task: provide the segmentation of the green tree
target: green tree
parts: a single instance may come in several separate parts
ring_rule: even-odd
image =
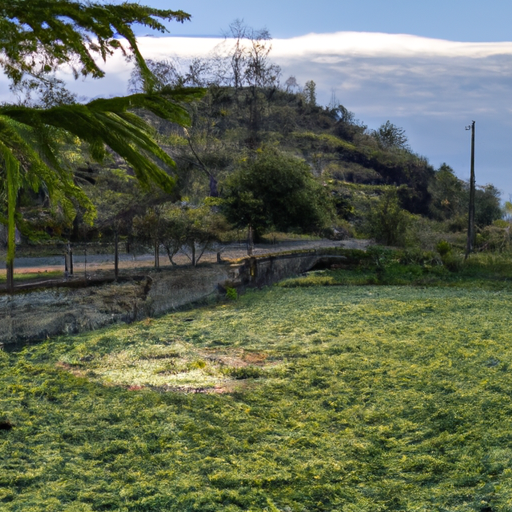
[[[388,120],[374,132],[374,136],[379,144],[386,149],[408,149],[408,140],[404,129],[395,125]]]
[[[431,195],[430,211],[436,220],[446,220],[461,216],[467,215],[467,192],[464,182],[456,177],[452,168],[444,162],[435,173],[429,185],[428,190]]]
[[[333,202],[325,188],[312,176],[309,166],[303,161],[291,156],[284,155],[273,149],[265,149],[256,152],[255,157],[242,163],[239,169],[225,181],[225,199],[223,208],[229,221],[240,228],[251,226],[259,236],[269,229],[276,229],[282,231],[317,232],[326,226],[333,217]]]
[[[411,214],[401,207],[396,189],[389,188],[370,209],[367,220],[367,233],[378,242],[386,245],[395,246],[404,246],[406,243],[406,237],[407,229],[411,221]]]
[[[173,257],[181,250],[190,260],[193,266],[197,265],[206,250],[219,240],[219,236],[227,227],[224,217],[210,208],[206,203],[195,207],[187,205],[169,203],[149,210],[144,216],[134,217],[134,230],[139,240],[144,243],[149,243],[153,246],[155,254],[155,266],[158,267],[159,247],[163,246],[168,256],[170,263],[174,265]]]
[[[475,222],[478,227],[484,227],[492,224],[494,221],[503,218],[504,212],[500,204],[500,199],[501,193],[496,187],[491,184],[488,184],[482,187],[478,187],[475,194]]]
[[[151,127],[129,109],[144,108],[161,117],[169,118],[180,124],[188,124],[188,113],[179,103],[198,95],[198,90],[168,91],[167,96],[151,94],[156,82],[138,49],[132,25],[139,24],[161,31],[166,29],[158,19],[184,21],[190,16],[182,11],[161,10],[130,3],[118,5],[98,3],[85,3],[68,0],[15,0],[2,6],[0,17],[2,67],[14,88],[23,85],[30,88],[53,79],[53,74],[61,64],[71,65],[76,76],[91,76],[98,79],[104,76],[94,57],[99,56],[104,60],[116,50],[133,57],[144,79],[144,93],[128,97],[94,101],[84,105],[72,104],[55,106],[50,108],[29,108],[25,106],[3,106],[0,110],[0,178],[7,201],[7,207],[2,220],[9,226],[7,261],[12,285],[12,264],[14,257],[14,232],[16,221],[16,205],[19,192],[25,186],[36,190],[44,184],[52,199],[63,204],[65,209],[71,216],[76,202],[84,204],[89,212],[89,220],[95,215],[93,205],[75,183],[73,172],[61,159],[55,141],[55,133],[69,133],[87,142],[93,159],[101,161],[109,148],[129,162],[142,184],[154,182],[170,191],[174,180],[158,166],[160,162],[172,167],[174,162],[153,140]],[[117,35],[121,36],[128,42],[128,48],[124,47]]]
[[[312,107],[315,107],[317,102],[316,93],[316,84],[313,80],[309,80],[311,81],[306,82],[303,93],[307,105],[308,105]]]
[[[81,2],[74,0],[13,0],[9,2],[3,2],[0,17],[0,30],[2,37],[0,41],[1,65],[13,84],[18,84],[27,76],[36,81],[47,79],[48,75],[64,64],[70,65],[76,77],[81,76],[103,77],[106,73],[98,66],[96,56],[104,60],[120,49],[127,57],[132,55],[144,76],[147,90],[151,90],[154,80],[139,50],[132,26],[138,24],[164,33],[166,29],[160,20],[175,20],[181,22],[190,19],[190,15],[182,11],[163,10],[127,2],[118,5],[95,2]],[[118,36],[120,36],[128,43],[128,47],[124,46]]]
[[[465,229],[467,222],[469,199],[469,183],[463,181],[456,177],[452,168],[443,163],[435,173],[433,178],[430,182],[428,191],[431,195],[430,211],[435,219],[451,221],[456,228]],[[496,220],[502,218],[504,213],[500,203],[500,191],[492,185],[488,185],[477,187],[475,194],[475,223],[480,228],[490,225]]]

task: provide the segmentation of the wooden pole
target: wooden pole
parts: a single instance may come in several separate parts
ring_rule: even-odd
[[[9,293],[13,293],[14,291],[14,262],[12,259],[11,261],[7,261],[6,265],[6,269],[7,289]]]
[[[154,250],[155,268],[158,269],[159,269],[159,247],[160,243],[159,240],[155,240],[154,246]]]
[[[73,276],[74,270],[73,255],[73,251],[72,247],[70,243],[68,243],[69,264],[69,275],[72,276]]]
[[[118,240],[118,232],[116,228],[114,235],[114,266],[115,280],[117,283],[119,272],[119,261]]]
[[[254,242],[253,229],[251,225],[249,225],[248,230],[247,250],[247,254],[252,257],[254,250]]]
[[[474,249],[475,237],[475,122],[473,120],[470,128],[472,133],[471,138],[471,163],[470,186],[468,221],[467,246],[465,257],[465,260]]]

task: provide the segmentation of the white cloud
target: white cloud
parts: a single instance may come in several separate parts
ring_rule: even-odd
[[[274,56],[282,57],[313,54],[322,55],[336,53],[346,56],[387,57],[464,57],[480,58],[504,54],[512,55],[512,43],[505,42],[491,43],[466,43],[435,39],[403,34],[368,33],[362,32],[340,32],[331,34],[310,34],[285,40],[274,40]]]

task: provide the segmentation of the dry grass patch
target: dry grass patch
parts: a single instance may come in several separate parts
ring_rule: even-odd
[[[121,350],[115,350],[109,353],[95,356],[91,354],[78,357],[75,351],[67,354],[57,363],[57,367],[65,370],[78,377],[83,377],[95,382],[110,386],[120,386],[133,390],[148,388],[165,392],[169,391],[201,393],[228,393],[242,390],[250,387],[246,381],[258,380],[267,376],[267,366],[277,366],[278,361],[268,361],[268,354],[263,352],[248,351],[240,348],[214,347],[201,348],[177,338],[174,342],[158,343],[143,347],[139,344],[129,346]],[[152,325],[151,320],[141,324],[147,326]]]

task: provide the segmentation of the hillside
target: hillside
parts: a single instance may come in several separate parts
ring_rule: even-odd
[[[96,205],[98,216],[93,226],[85,224],[81,209],[72,224],[61,211],[48,204],[43,192],[36,195],[26,189],[22,196],[19,227],[26,236],[24,240],[56,239],[74,242],[112,241],[118,234],[132,246],[137,243],[151,247],[160,235],[148,235],[148,226],[153,225],[155,217],[170,219],[181,208],[189,212],[206,203],[209,197],[217,197],[215,211],[226,214],[229,223],[215,217],[215,239],[232,240],[229,230],[236,227],[237,235],[249,225],[258,224],[258,236],[275,230],[319,234],[323,236],[353,236],[370,237],[389,245],[419,245],[432,250],[441,239],[449,239],[450,243],[463,244],[463,236],[452,235],[467,228],[468,184],[458,179],[447,164],[435,170],[425,157],[418,155],[409,147],[404,130],[389,121],[376,130],[369,129],[342,105],[323,107],[316,104],[313,82],[307,82],[313,91],[289,91],[275,85],[262,87],[251,86],[239,87],[209,84],[203,98],[187,106],[193,123],[187,128],[162,120],[144,111],[136,112],[154,125],[159,143],[176,162],[176,168],[167,170],[178,180],[173,194],[169,195],[155,188],[141,189],[128,165],[112,153],[102,165],[91,163],[87,147],[63,151],[74,163],[77,182]],[[277,170],[282,168],[286,160],[291,167],[307,169],[312,179],[307,198],[299,209],[316,208],[320,204],[321,213],[311,213],[316,220],[303,221],[297,213],[284,223],[275,222],[285,214],[268,211],[277,198],[285,196],[291,176],[277,178]],[[244,193],[234,185],[241,173],[256,172],[248,191],[254,196],[258,170],[248,170],[268,154],[275,168],[269,175],[284,182],[274,196],[264,195],[253,199],[265,202],[256,213],[247,214],[248,203],[241,204],[238,196]],[[502,216],[498,192],[492,185],[477,189],[476,223],[485,243],[489,238],[484,229]],[[211,201],[199,223],[211,223]],[[324,192],[316,191],[313,181],[319,184]],[[298,192],[306,184],[297,184]],[[261,183],[263,190],[271,185]],[[428,239],[421,235],[430,232]]]

